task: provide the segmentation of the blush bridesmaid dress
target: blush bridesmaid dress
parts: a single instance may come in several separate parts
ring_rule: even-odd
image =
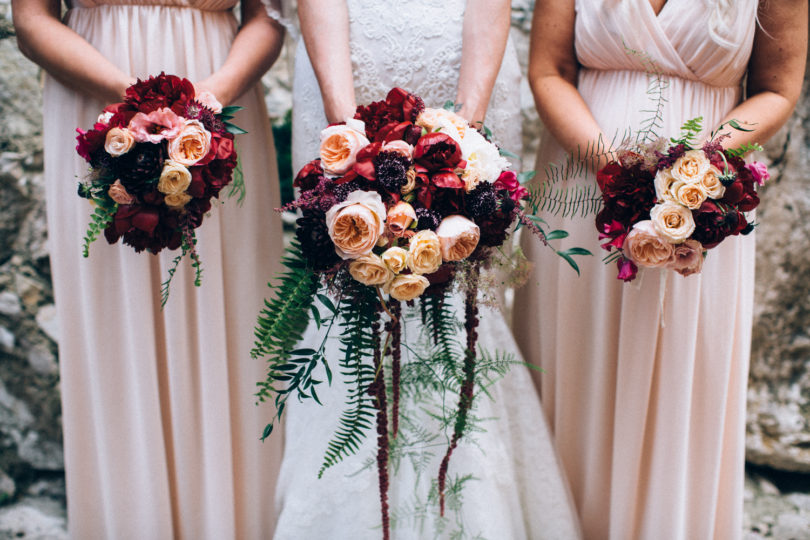
[[[685,278],[671,271],[642,268],[636,281],[626,284],[616,279],[617,266],[604,264],[592,216],[565,218],[544,215],[552,228],[562,228],[572,233],[561,245],[587,247],[595,256],[580,259],[581,277],[531,238],[524,238],[524,252],[536,265],[527,287],[515,295],[514,331],[524,356],[546,370],[535,378],[581,518],[586,539],[710,539],[740,538],[742,533],[746,385],[751,334],[754,281],[754,236],[732,237],[708,253],[702,273]],[[657,16],[648,0],[576,0],[575,47],[580,67],[578,89],[608,139],[629,129],[638,130],[656,104],[644,55],[653,60],[665,84],[660,137],[676,136],[684,121],[703,115],[705,126],[713,130],[742,98],[742,82],[753,46],[757,1],[669,0]],[[563,160],[566,155],[549,134],[540,147],[536,170]],[[592,177],[567,182],[596,183]]]
[[[100,240],[92,244],[88,260],[81,257],[81,244],[92,208],[76,196],[77,180],[88,172],[86,163],[74,152],[74,129],[90,127],[106,104],[67,88],[48,77],[44,93],[44,138],[49,238],[56,301],[61,329],[59,344],[69,531],[75,539],[263,539],[272,536],[275,479],[282,449],[279,435],[263,444],[259,442],[267,411],[254,406],[255,383],[264,376],[264,365],[251,360],[252,331],[268,281],[275,274],[282,248],[281,225],[272,208],[279,206],[275,155],[261,89],[257,85],[236,102],[247,108],[234,121],[250,133],[236,139],[248,195],[242,206],[222,195],[225,204],[216,204],[196,233],[203,266],[202,287],[194,288],[192,267],[184,260],[175,276],[167,306],[160,309],[160,287],[176,251],[154,256]],[[73,0],[64,22],[127,73],[142,78],[164,71],[199,81],[223,65],[238,26],[232,10],[237,0],[164,0],[112,1]]]

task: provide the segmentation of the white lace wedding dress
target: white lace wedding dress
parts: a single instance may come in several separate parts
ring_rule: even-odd
[[[562,540],[580,537],[578,524],[530,375],[524,366],[513,366],[508,375],[489,389],[491,397],[477,393],[474,414],[481,430],[462,440],[450,462],[448,481],[469,474],[473,477],[463,485],[461,510],[448,509],[445,519],[439,519],[436,504],[424,507],[447,445],[445,436],[425,445],[414,459],[403,459],[397,471],[391,471],[390,501],[393,539],[430,538],[547,539]],[[358,453],[316,477],[328,445],[336,430],[347,390],[337,374],[331,388],[322,383],[318,390],[321,403],[291,401],[286,410],[285,451],[277,488],[277,539],[376,539],[381,536],[375,434],[373,428]],[[454,98],[461,59],[462,28],[465,0],[423,0],[411,1],[349,0],[351,46],[357,104],[384,99],[391,87],[398,86],[419,94],[429,106],[437,107]],[[293,162],[296,170],[317,155],[319,133],[326,125],[319,88],[303,43],[299,41],[296,57],[293,102]],[[517,149],[521,142],[519,103],[520,70],[510,42],[487,115],[487,122],[501,147]],[[485,350],[509,352],[522,361],[506,323],[499,312],[482,308],[478,342]],[[413,319],[405,325],[403,342],[419,341],[419,323]],[[416,424],[432,422],[426,409],[412,408],[411,420]],[[463,318],[463,304],[457,299],[453,303],[459,318]],[[317,337],[312,329],[304,340],[314,342]],[[456,405],[459,397],[450,395],[450,408]],[[407,362],[410,354],[404,349],[403,361]],[[335,341],[333,359],[339,355]]]

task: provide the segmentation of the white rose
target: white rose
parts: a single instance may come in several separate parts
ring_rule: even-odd
[[[671,190],[672,187],[675,181],[669,170],[663,169],[658,171],[655,177],[654,182],[658,202],[664,202],[668,201],[673,202],[676,200],[674,195]]]
[[[487,140],[475,129],[468,127],[460,144],[462,152],[462,157],[467,163],[467,167],[475,171],[474,174],[483,181],[492,182],[496,181],[503,170],[507,169],[510,165],[509,161],[502,156],[496,146]]]
[[[691,235],[695,228],[695,224],[691,210],[677,203],[670,202],[665,203],[654,206],[650,213],[652,222],[660,236],[669,242],[677,244],[683,242]]]

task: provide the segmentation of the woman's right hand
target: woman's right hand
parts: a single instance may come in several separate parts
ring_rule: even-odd
[[[61,0],[12,0],[12,13],[17,36],[18,46],[23,54],[39,65],[60,82],[78,92],[88,93],[106,103],[121,101],[126,88],[136,81],[132,76],[122,71],[82,37],[61,22]]]

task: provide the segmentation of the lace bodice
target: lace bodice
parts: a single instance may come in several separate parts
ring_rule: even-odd
[[[655,14],[649,0],[576,0],[577,13],[575,35],[575,43],[578,60],[586,68],[602,70],[647,70],[638,54],[630,53],[629,48],[649,56],[663,73],[720,87],[738,86],[745,72],[753,45],[757,0],[735,0],[735,7],[730,9],[732,16],[723,19],[729,26],[723,31],[733,43],[721,43],[712,34],[716,11],[722,9],[717,0],[683,0],[667,2],[659,14]]]
[[[357,104],[362,104],[382,99],[392,87],[398,86],[419,94],[429,107],[441,107],[446,101],[455,99],[459,71],[461,63],[462,33],[466,0],[416,0],[405,2],[390,0],[348,0],[350,27],[350,42]],[[293,164],[296,169],[315,157],[319,132],[326,124],[319,89],[303,43],[299,42],[297,51],[294,87]],[[521,143],[519,104],[520,71],[513,45],[509,43],[487,113],[486,123],[493,131],[495,140],[504,148],[518,153]]]
[[[68,7],[94,7],[108,5],[125,5],[158,6],[187,7],[208,11],[222,11],[231,9],[237,4],[237,0],[98,0],[68,0]]]

